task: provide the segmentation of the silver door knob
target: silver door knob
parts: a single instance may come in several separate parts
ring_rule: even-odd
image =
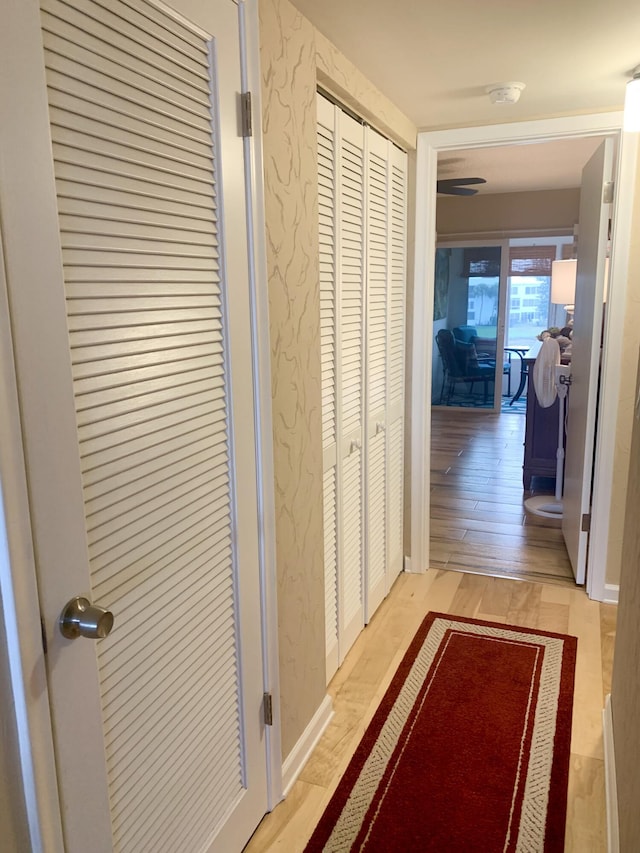
[[[69,601],[63,610],[59,620],[60,630],[64,637],[68,639],[74,639],[80,636],[93,639],[102,639],[109,634],[113,626],[114,618],[111,612],[99,606],[93,604],[83,597],[76,597]]]

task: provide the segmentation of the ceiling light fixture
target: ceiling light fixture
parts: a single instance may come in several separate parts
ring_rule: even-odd
[[[634,71],[632,79],[627,84],[626,89],[624,106],[623,129],[626,132],[640,132],[640,66],[637,66]]]
[[[497,83],[487,87],[486,91],[489,95],[490,100],[492,104],[511,104],[515,103],[519,100],[521,92],[525,88],[525,84],[521,82],[505,82],[501,83]]]

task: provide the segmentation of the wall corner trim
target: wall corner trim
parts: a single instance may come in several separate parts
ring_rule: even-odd
[[[314,748],[334,715],[333,704],[330,696],[326,695],[323,701],[288,756],[284,761],[282,766],[283,798],[287,796]]]
[[[605,707],[603,711],[604,766],[605,772],[605,792],[607,828],[607,853],[619,853],[620,849],[619,842],[618,808],[617,799],[617,789],[615,771],[615,759],[613,733],[613,724],[611,702],[611,695],[607,694],[605,701]]]

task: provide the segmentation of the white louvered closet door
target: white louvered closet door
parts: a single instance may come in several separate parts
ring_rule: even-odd
[[[327,683],[339,667],[338,560],[338,536],[339,532],[337,482],[337,413],[338,409],[337,388],[338,357],[336,344],[337,334],[337,299],[336,276],[337,222],[336,107],[318,94],[317,98],[319,235],[322,418],[323,456],[323,494],[326,672]]]
[[[406,237],[406,155],[377,132],[358,123],[320,94],[318,98],[318,158],[324,502],[325,588],[327,679],[331,678],[366,621],[370,619],[403,567],[403,505]]]
[[[387,592],[387,442],[386,438],[387,412],[388,312],[389,272],[390,247],[389,242],[389,141],[371,129],[367,133],[367,160],[366,183],[367,187],[366,298],[366,409],[365,454],[366,476],[365,502],[366,512],[366,621],[368,622]]]
[[[66,352],[41,350],[40,358],[71,362],[78,468],[58,466],[57,479],[34,490],[50,490],[51,500],[84,506],[76,525],[52,532],[51,550],[74,549],[86,538],[89,566],[61,558],[58,575],[42,573],[43,610],[60,608],[73,595],[88,595],[115,614],[115,626],[107,639],[67,641],[52,631],[48,658],[66,851],[113,850],[131,853],[241,849],[266,809],[266,764],[261,710],[262,679],[255,447],[243,147],[236,125],[241,78],[238,5],[229,0],[175,0],[170,7],[145,0],[42,0],[41,20],[68,329]],[[70,436],[61,432],[66,412],[57,407],[41,437],[54,458]],[[46,539],[38,540],[43,560],[48,550]]]
[[[387,543],[387,593],[398,574],[403,570],[404,556],[403,540],[404,472],[404,423],[405,401],[406,317],[407,215],[407,154],[390,143],[389,168],[389,196],[390,208],[389,231],[389,278],[387,310],[388,321],[387,332],[387,417],[386,421],[387,495]]]
[[[363,359],[365,310],[364,291],[365,257],[365,175],[364,126],[339,110],[336,114],[338,127],[338,240],[337,273],[338,315],[337,326],[338,373],[338,513],[340,527],[338,564],[339,568],[340,660],[341,662],[364,626],[363,539],[364,520],[363,501],[364,363]]]

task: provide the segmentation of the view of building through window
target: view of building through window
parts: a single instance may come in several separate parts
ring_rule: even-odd
[[[508,280],[508,295],[505,340],[505,345],[513,347],[524,346],[530,346],[532,342],[540,332],[549,327],[550,289],[551,276],[511,276]]]
[[[505,346],[519,347],[524,346],[529,347],[539,333],[549,325],[550,294],[550,276],[510,276],[508,280],[507,309],[505,339]],[[497,337],[499,279],[494,277],[470,277],[469,282],[467,320],[468,324],[477,327],[479,337]]]
[[[516,251],[520,257],[513,265],[514,269],[530,269],[523,275],[512,274],[507,277],[507,290],[504,345],[508,347],[530,347],[540,332],[551,326],[558,312],[550,301],[551,275],[536,274],[530,267],[537,262],[541,266],[540,260],[527,261],[524,257],[528,251],[525,240],[513,240],[510,245],[515,245],[519,248],[511,251],[512,256]],[[467,324],[476,327],[480,337],[493,338],[497,337],[499,302],[499,276],[469,275],[468,282]],[[568,238],[556,238],[548,242],[556,245],[543,248],[548,252],[551,247],[551,258],[562,243],[568,242]],[[532,250],[531,255],[535,256],[536,252]],[[538,254],[544,249],[538,248]],[[550,267],[549,258],[546,265]]]

